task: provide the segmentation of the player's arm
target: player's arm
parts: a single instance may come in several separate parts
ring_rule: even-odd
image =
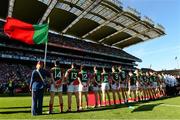
[[[87,86],[89,86],[91,82],[90,76],[88,75],[87,74],[88,79],[87,82]]]
[[[130,86],[130,76],[127,77],[128,86]]]
[[[97,76],[93,75],[92,81],[97,85],[100,84],[96,81],[95,77]]]
[[[62,80],[61,84],[63,84],[64,81],[65,83],[65,76],[63,72],[62,74]]]
[[[96,84],[98,82],[95,81],[95,77],[94,74],[90,80],[90,84],[95,83]]]
[[[51,83],[55,85],[53,86],[56,86],[53,73],[52,72],[50,73],[51,77]]]
[[[118,82],[119,84],[122,80],[120,74],[117,75],[119,76]]]
[[[113,84],[113,82],[117,84],[118,84],[118,81],[114,80],[113,75],[112,73],[111,76],[108,78],[111,78],[112,82]]]
[[[101,78],[100,76],[101,80],[100,78],[100,83],[101,85],[104,80],[103,74],[101,72]]]
[[[71,69],[67,70],[64,77],[64,81],[65,81],[67,85],[69,81],[68,80],[69,75],[70,71],[70,70]]]
[[[80,71],[78,74],[78,80],[79,84],[83,85],[82,84],[80,77],[82,75]]]

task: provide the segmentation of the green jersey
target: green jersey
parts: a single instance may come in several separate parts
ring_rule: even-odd
[[[121,71],[120,73],[119,71],[119,75],[121,79],[121,81],[125,81],[126,77],[126,75],[125,71]]]
[[[62,73],[60,68],[58,67],[53,67],[51,70],[51,72],[53,75],[55,81],[60,80],[62,77]]]
[[[112,75],[113,79],[117,82],[119,81],[119,76],[118,72],[113,72]],[[114,80],[113,83],[114,85]]]
[[[137,77],[134,73],[131,77],[130,75],[130,85],[136,85]]]
[[[102,75],[103,83],[108,83],[109,82],[108,77],[108,73],[103,73]]]
[[[101,74],[102,73],[98,72],[94,74],[95,79],[99,84],[101,81]]]
[[[75,81],[76,79],[77,81],[78,75],[78,70],[74,69],[70,69],[68,70],[69,74],[69,79],[68,79],[70,83]]]
[[[88,80],[88,76],[87,71],[83,70],[80,70],[82,71],[78,74],[80,74],[81,82],[87,82]]]

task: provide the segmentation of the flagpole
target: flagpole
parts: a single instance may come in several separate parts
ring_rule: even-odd
[[[46,68],[46,64],[47,56],[47,46],[48,42],[45,43],[45,47],[44,60],[44,70]],[[48,17],[48,22],[47,22],[49,26],[49,23],[50,19]],[[48,32],[48,31],[47,30],[47,32]]]
[[[47,41],[45,44],[45,48],[44,61],[44,68],[46,68],[46,64],[47,54]]]
[[[179,61],[177,56],[176,55],[175,59],[177,63],[177,69],[180,69],[179,65]]]

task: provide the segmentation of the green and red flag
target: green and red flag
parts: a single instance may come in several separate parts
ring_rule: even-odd
[[[20,20],[9,17],[7,17],[6,22],[4,26],[4,33],[10,37],[11,38],[15,40],[17,40],[23,42],[27,44],[38,44],[47,43],[48,39],[48,24],[36,25],[34,25],[21,21]]]

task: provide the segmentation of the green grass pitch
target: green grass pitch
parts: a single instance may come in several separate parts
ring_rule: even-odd
[[[119,105],[107,107],[97,108],[98,109],[91,108],[79,113],[78,112],[66,113],[59,113],[58,100],[57,96],[55,99],[55,104],[54,111],[58,114],[50,114],[52,115],[47,114],[48,110],[48,108],[49,96],[45,96],[44,99],[43,115],[37,116],[32,116],[31,113],[31,96],[20,96],[18,97],[0,97],[0,119],[180,119],[180,97],[177,97],[169,98],[153,101],[148,102],[130,103],[126,105]],[[64,100],[64,110],[67,110],[67,96],[65,95],[63,96]],[[73,97],[73,101],[72,106],[74,112],[76,109],[75,97]]]

